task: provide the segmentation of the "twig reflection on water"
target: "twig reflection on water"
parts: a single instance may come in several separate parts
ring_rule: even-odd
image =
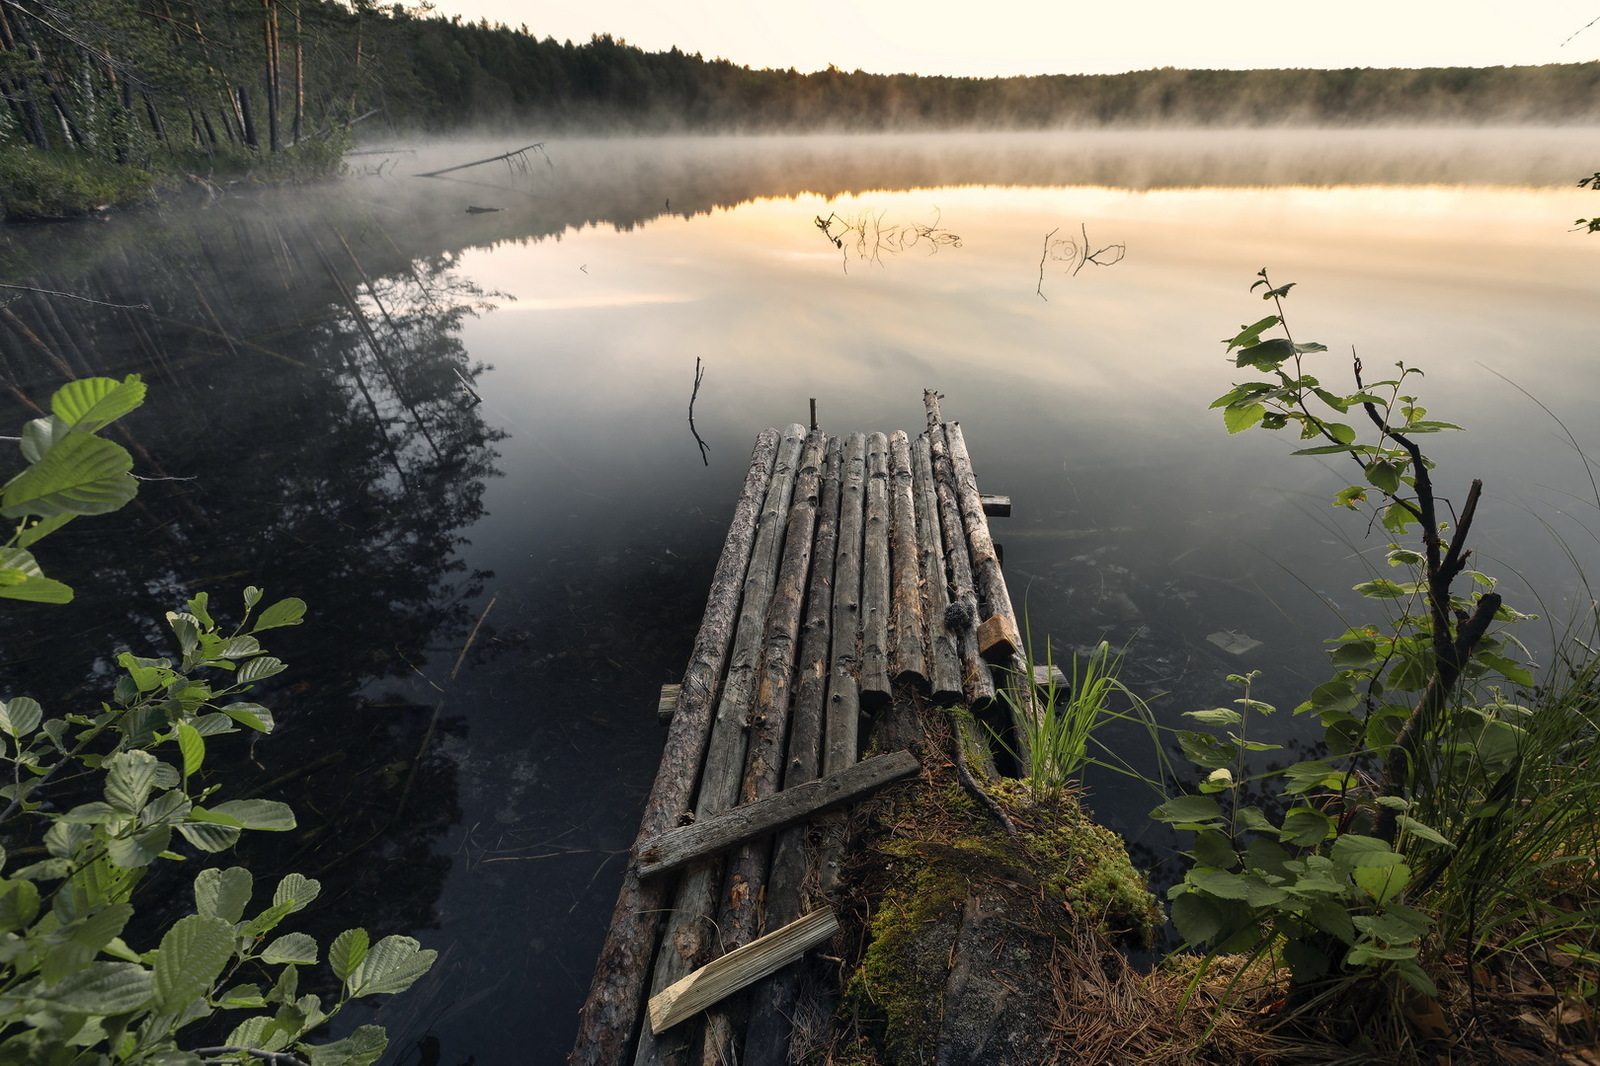
[[[897,254],[925,245],[930,255],[935,253],[942,247],[960,247],[963,239],[940,226],[941,214],[936,207],[932,223],[883,224],[887,211],[876,213],[864,211],[852,217],[842,217],[833,212],[825,219],[820,216],[814,218],[814,224],[833,245],[841,251],[843,268],[846,274],[852,249],[859,259],[880,265],[882,252]]]
[[[694,404],[705,373],[700,358],[696,356],[696,366],[692,392],[689,404],[688,420],[691,431],[698,446],[704,466],[709,466],[709,445],[700,437],[695,426],[694,417]]]
[[[1068,239],[1053,239],[1060,226],[1045,234],[1039,267],[1039,278],[1036,292],[1042,299],[1049,301],[1042,291],[1047,261],[1065,262],[1071,266],[1070,275],[1075,276],[1088,262],[1100,266],[1111,266],[1121,261],[1126,255],[1126,242],[1116,242],[1092,251],[1085,223],[1080,223],[1081,243]]]

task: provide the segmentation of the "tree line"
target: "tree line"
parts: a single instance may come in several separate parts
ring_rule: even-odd
[[[395,130],[439,131],[474,125],[674,131],[979,129],[1165,125],[1464,123],[1576,124],[1600,118],[1600,63],[1484,68],[1223,71],[1164,68],[1113,75],[1054,75],[981,79],[840,71],[760,70],[679,50],[648,52],[605,34],[577,44],[482,21],[475,23],[360,0],[62,0],[0,0],[0,146],[71,151],[118,164],[148,165],[162,153],[181,162],[231,153],[271,154],[326,139],[366,117]]]

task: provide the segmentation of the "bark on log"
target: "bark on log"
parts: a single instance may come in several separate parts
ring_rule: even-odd
[[[867,452],[867,473],[863,560],[863,625],[860,700],[865,707],[877,707],[888,703],[892,694],[887,661],[890,602],[890,510],[888,490],[888,442],[884,433],[870,434]]]
[[[658,773],[641,820],[639,840],[651,839],[676,823],[690,805],[698,769],[710,731],[711,712],[734,633],[734,623],[756,533],[759,510],[767,492],[779,444],[778,432],[770,429],[759,435],[712,582],[706,610],[684,677],[679,707],[666,741]],[[642,1013],[645,975],[662,917],[668,886],[662,883],[642,884],[632,863],[625,873],[611,926],[599,957],[588,996],[580,1014],[577,1039],[570,1061],[578,1066],[607,1066],[624,1060]]]
[[[695,811],[697,818],[729,808],[734,802],[743,763],[746,727],[754,696],[754,684],[766,614],[776,578],[796,469],[805,434],[803,426],[792,424],[782,439],[758,525],[744,587],[735,639],[705,754]],[[712,862],[695,866],[684,875],[671,904],[671,918],[656,958],[651,981],[652,994],[661,991],[704,961],[712,943],[711,924],[721,863]],[[658,1043],[647,1029],[641,1031],[635,1062],[656,1064],[667,1062],[671,1047]]]
[[[993,678],[978,650],[976,628],[979,620],[977,596],[965,526],[955,486],[955,476],[943,424],[927,432],[943,539],[943,551],[949,567],[950,597],[954,610],[947,612],[946,621],[956,640],[968,705],[975,713],[993,704],[996,693]]]
[[[938,504],[934,487],[930,451],[927,436],[920,435],[912,441],[914,488],[918,509],[918,548],[923,595],[924,624],[929,636],[932,698],[942,706],[949,706],[961,701],[963,695],[956,639],[945,621],[950,601],[940,527]]]
[[[858,673],[860,666],[862,622],[862,572],[866,447],[864,433],[850,436],[846,453],[841,490],[841,517],[835,568],[835,591],[832,630],[830,683],[825,734],[824,773],[832,773],[856,761],[859,753],[859,702]]]
[[[777,794],[781,780],[791,707],[801,615],[812,562],[825,438],[819,430],[811,429],[801,458],[785,530],[783,559],[765,623],[761,664],[751,717],[747,753],[737,801],[742,807]],[[728,862],[715,921],[719,939],[713,951],[716,956],[732,952],[756,938],[772,848],[769,834],[743,840]],[[737,997],[708,1011],[702,1045],[702,1061],[713,1066],[736,1041],[735,1013],[742,1015],[743,997]]]
[[[796,785],[689,825],[673,828],[639,846],[638,873],[643,879],[665,874],[762,834],[768,834],[803,821],[824,810],[849,802],[918,771],[918,760],[908,751],[899,751],[861,761],[837,773]]]
[[[891,671],[895,679],[926,691],[929,683],[929,671],[925,646],[926,637],[922,604],[923,595],[918,540],[917,509],[908,436],[903,430],[895,430],[890,439],[889,485],[891,497],[891,557],[893,634]]]

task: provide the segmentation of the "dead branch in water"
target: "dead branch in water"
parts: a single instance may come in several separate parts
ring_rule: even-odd
[[[1091,262],[1098,266],[1111,266],[1121,261],[1126,255],[1126,242],[1112,243],[1092,251],[1087,234],[1086,223],[1080,223],[1081,243],[1069,239],[1051,240],[1060,229],[1058,227],[1045,234],[1039,267],[1039,278],[1035,293],[1042,299],[1049,301],[1042,291],[1046,262],[1050,260],[1072,264],[1070,275],[1075,277],[1083,266]]]
[[[874,214],[868,210],[848,219],[832,213],[825,219],[817,215],[813,223],[842,254],[842,266],[847,274],[851,249],[862,260],[882,265],[882,252],[897,254],[925,244],[929,254],[934,254],[942,247],[960,247],[963,239],[940,226],[941,214],[936,207],[933,222],[883,225],[887,211]]]
[[[521,148],[495,156],[415,175],[419,177],[436,177],[452,172],[502,160],[507,161],[509,166],[520,167],[526,170],[528,163],[527,153],[537,151],[544,155],[547,165],[553,166],[544,150],[544,142],[538,142]]]
[[[701,438],[696,429],[694,421],[694,404],[703,379],[704,371],[700,358],[696,356],[696,366],[693,387],[689,404],[688,422],[701,454],[704,465],[709,466],[709,445]]]

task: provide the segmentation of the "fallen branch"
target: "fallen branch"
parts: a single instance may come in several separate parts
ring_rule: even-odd
[[[524,155],[531,150],[543,150],[544,141],[492,157],[415,175],[419,177],[434,177],[460,170],[502,160],[507,160]]]

